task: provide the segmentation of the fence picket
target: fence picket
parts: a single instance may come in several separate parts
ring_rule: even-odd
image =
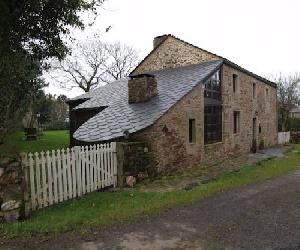
[[[104,172],[104,148],[102,144],[100,146],[100,154],[101,158],[100,161],[101,177],[101,188],[105,187],[104,186],[104,177],[105,179]]]
[[[75,153],[74,148],[71,148],[71,163],[72,167],[71,165],[72,171],[72,188],[73,192],[72,196],[73,198],[76,197],[76,166]]]
[[[62,163],[60,150],[57,150],[57,167],[58,171],[57,169],[58,175],[58,185],[59,197],[59,201],[62,202],[63,200],[63,188],[62,171]]]
[[[89,149],[90,161],[90,176],[91,188],[91,192],[94,191],[94,147],[92,146],[91,145]]]
[[[42,175],[41,184],[41,190],[43,198],[43,201],[40,205],[44,207],[48,206],[48,202],[47,191],[48,187],[47,187],[46,170],[46,163],[45,154],[43,151],[40,153],[41,161],[41,171]]]
[[[82,179],[82,194],[85,194],[86,192],[86,159],[84,147],[81,147],[81,155],[82,159],[81,157],[82,162],[81,160],[82,172],[82,176],[80,177],[82,177],[81,181]]]
[[[72,168],[71,163],[71,159],[70,150],[68,147],[66,150],[66,158],[67,162],[65,163],[67,163],[66,167],[67,171],[68,189],[68,198],[71,199],[73,194],[72,185],[72,179],[71,166]]]
[[[53,204],[53,198],[52,187],[53,183],[52,174],[52,157],[50,157],[50,155],[49,151],[46,152],[47,168],[47,174],[48,190],[48,204],[51,205]]]
[[[89,165],[90,167],[89,152],[87,145],[84,149],[85,163],[85,167],[86,183],[86,192],[90,192],[90,169]]]
[[[37,204],[41,204],[42,202],[42,192],[41,183],[40,166],[40,162],[39,153],[37,152],[36,151],[34,155],[35,161],[35,177],[36,190],[35,197]]]
[[[29,162],[30,180],[30,186],[31,202],[31,206],[34,210],[36,207],[36,198],[35,185],[34,170],[33,155],[34,154],[30,153],[28,155]]]
[[[108,151],[108,167],[109,181],[109,185],[112,185],[113,184],[112,180],[113,182],[112,177],[113,177],[112,172],[112,164],[111,149],[111,145],[109,142],[108,146],[109,144]]]
[[[57,173],[57,158],[55,152],[55,150],[52,150],[52,162],[53,178],[53,189],[54,203],[57,203],[58,201],[58,190]]]
[[[75,147],[75,153],[77,164],[76,163],[77,177],[77,194],[79,198],[82,194],[82,185],[81,168],[81,150],[79,146]]]
[[[68,184],[67,176],[66,163],[66,153],[64,149],[61,150],[62,161],[63,183],[63,200],[67,200],[68,194],[67,186]]]
[[[97,176],[97,189],[100,189],[101,187],[101,164],[100,166],[101,162],[100,164],[101,158],[100,147],[97,143],[96,148],[96,152],[97,158],[96,162]]]
[[[93,172],[94,170],[93,174],[94,173],[93,177],[95,178],[93,178],[94,186],[93,191],[96,191],[98,188],[98,177],[97,162],[97,149],[96,145],[93,145]]]

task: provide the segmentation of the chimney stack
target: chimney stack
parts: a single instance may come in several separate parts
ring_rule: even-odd
[[[167,38],[168,35],[161,35],[163,36],[158,36],[154,38],[153,43],[153,49],[155,49],[163,40]]]
[[[130,79],[128,81],[128,102],[131,103],[136,103],[145,102],[149,100],[158,94],[157,83],[157,82],[154,76],[149,74],[140,74],[138,75],[130,76]]]

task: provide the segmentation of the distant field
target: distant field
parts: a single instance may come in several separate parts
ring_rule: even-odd
[[[12,135],[7,137],[4,144],[0,146],[0,153],[15,152],[13,151],[22,152],[37,152],[41,151],[57,149],[64,148],[68,147],[69,143],[69,130],[61,130],[59,131],[44,131],[43,136],[39,137],[39,139],[35,141],[26,141],[24,132],[18,132]]]

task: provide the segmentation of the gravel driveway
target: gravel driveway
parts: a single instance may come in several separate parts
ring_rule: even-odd
[[[104,230],[93,231],[86,235],[66,234],[48,238],[23,240],[6,247],[36,249],[64,249],[68,248],[77,249],[175,249],[300,249],[300,170],[288,175],[256,184],[249,185],[222,193],[185,207],[172,209],[157,216],[139,220],[135,223],[111,227]]]

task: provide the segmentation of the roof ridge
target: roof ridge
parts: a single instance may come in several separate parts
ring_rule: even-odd
[[[130,74],[130,75],[157,49],[167,40],[167,38],[171,37],[180,41],[193,47],[197,49],[199,49],[205,52],[220,58],[222,60],[228,65],[237,69],[257,79],[262,81],[271,86],[276,88],[277,87],[276,83],[273,82],[250,71],[229,60],[226,58],[216,54],[204,49],[199,47],[180,38],[172,34],[164,34],[157,37],[161,37],[165,36],[165,39],[164,39],[152,50],[150,52],[135,68]]]
[[[147,72],[147,74],[150,74],[159,72],[170,71],[175,70],[180,68],[181,69],[191,68],[197,66],[201,65],[205,66],[210,64],[219,62],[220,63],[224,61],[222,60],[221,60],[215,59],[217,60],[212,60],[199,63],[192,64],[186,65],[178,65],[177,67],[169,68],[165,68],[157,70]]]

